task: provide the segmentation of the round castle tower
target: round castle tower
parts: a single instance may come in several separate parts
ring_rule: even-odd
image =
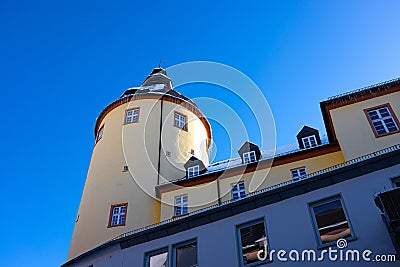
[[[93,152],[72,238],[68,259],[71,259],[113,238],[126,232],[159,222],[160,218],[160,202],[155,195],[155,187],[160,184],[184,177],[185,173],[184,165],[193,155],[202,161],[206,167],[209,163],[208,149],[211,139],[211,131],[209,123],[192,101],[174,90],[172,83],[165,70],[161,68],[155,68],[140,87],[127,89],[119,99],[107,106],[100,114],[96,121],[95,128],[96,143]]]

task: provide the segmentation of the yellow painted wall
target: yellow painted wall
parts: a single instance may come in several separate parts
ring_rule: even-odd
[[[271,169],[263,169],[244,174],[221,179],[218,179],[221,199],[221,202],[231,200],[231,186],[241,181],[245,182],[246,194],[272,186],[283,182],[292,180],[290,170],[301,167],[305,167],[307,172],[310,173],[344,162],[343,152],[339,151],[282,165],[272,167]],[[186,194],[188,195],[189,212],[197,210],[217,203],[217,195],[213,192],[217,192],[217,180],[204,186],[200,185],[195,187],[179,188],[175,190],[163,193],[161,197],[162,202],[161,211],[161,220],[170,219],[173,215],[173,201],[174,197]],[[196,203],[196,206],[191,206],[191,203]]]
[[[78,213],[80,218],[76,222],[71,244],[68,259],[73,258],[123,233],[145,226],[156,223],[160,220],[160,202],[154,198],[158,177],[157,171],[158,161],[160,114],[160,101],[149,99],[140,99],[120,106],[109,112],[100,125],[104,125],[104,131],[102,139],[95,145]],[[164,102],[164,115],[169,114],[171,110],[175,108],[190,118],[189,131],[181,135],[181,130],[173,125],[173,117],[162,116],[166,119],[162,133],[167,137],[163,139],[163,147],[171,151],[170,166],[165,163],[165,154],[161,154],[161,165],[162,173],[169,179],[176,179],[184,176],[183,164],[191,157],[190,153],[179,154],[176,148],[176,144],[185,149],[189,147],[197,150],[197,154],[208,164],[207,150],[199,144],[198,140],[207,138],[207,133],[202,123],[191,111],[175,104]],[[128,202],[126,225],[108,228],[109,216],[111,205]],[[124,125],[125,109],[140,107],[139,122]],[[124,164],[129,166],[129,172],[122,172]]]
[[[363,110],[366,109],[388,103],[390,104],[397,118],[400,118],[400,92],[393,93],[371,99],[334,109],[330,111],[337,139],[343,151],[346,161],[378,150],[400,143],[400,135],[399,133],[376,138],[365,114]]]
[[[163,221],[172,218],[174,215],[174,201],[175,197],[183,195],[188,195],[188,211],[191,212],[207,207],[214,205],[218,203],[218,199],[217,186],[216,181],[211,182],[200,185],[191,187],[178,187],[173,191],[167,192],[162,194],[161,214],[160,218],[162,222]]]

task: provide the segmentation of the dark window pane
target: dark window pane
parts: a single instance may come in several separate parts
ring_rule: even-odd
[[[248,226],[240,229],[240,234],[241,246],[243,258],[243,264],[247,264],[259,261],[257,254],[260,250],[265,251],[266,246],[267,246],[266,242],[266,238],[265,227],[263,222]]]
[[[179,267],[193,267],[197,266],[197,244],[195,243],[191,243],[193,244],[186,245],[182,247],[177,248],[176,251],[176,266]]]
[[[349,226],[342,206],[340,200],[336,200],[329,203],[324,204],[313,208],[318,229],[319,233],[322,243],[326,243],[331,242],[340,238],[343,238],[351,236]]]

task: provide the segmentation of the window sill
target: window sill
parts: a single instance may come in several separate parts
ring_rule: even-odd
[[[378,135],[380,134],[377,134],[374,130],[375,137],[378,138],[379,138],[395,134],[400,133],[400,130],[397,130],[397,131],[385,133],[383,134]]]
[[[186,214],[176,215],[172,216],[172,219],[179,218],[187,215],[190,213],[184,213]]]

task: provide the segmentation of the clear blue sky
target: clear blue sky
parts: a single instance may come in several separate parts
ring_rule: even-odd
[[[217,61],[232,66],[248,75],[262,90],[272,109],[277,127],[278,145],[294,143],[296,133],[305,124],[324,130],[318,102],[333,95],[400,76],[400,1],[236,1],[154,1],[85,1],[34,1],[2,0],[0,4],[0,44],[1,132],[1,200],[3,208],[0,224],[1,233],[0,266],[57,266],[65,262],[94,141],[93,128],[96,117],[106,105],[117,98],[127,87],[139,85],[161,58],[165,60],[164,67],[195,60]],[[219,130],[215,130],[217,145],[220,137]],[[189,92],[190,97],[200,92]]]

